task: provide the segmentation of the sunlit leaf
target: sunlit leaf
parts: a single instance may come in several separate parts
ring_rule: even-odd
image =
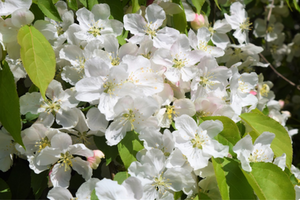
[[[54,77],[55,73],[56,64],[56,60],[54,51],[52,47],[48,41],[41,32],[32,26],[26,25],[19,29],[18,36],[18,42],[21,47],[21,58],[25,69],[28,75],[31,80],[40,90],[42,96],[45,100],[45,93],[48,86]]]
[[[243,171],[244,174],[250,184],[254,190],[257,196],[260,200],[279,199],[295,199],[295,192],[294,187],[290,180],[289,176],[277,166],[271,163],[256,162],[258,163],[251,163],[252,170],[250,173]]]

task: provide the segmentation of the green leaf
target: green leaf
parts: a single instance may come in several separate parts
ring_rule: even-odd
[[[99,3],[98,2],[97,0],[87,0],[87,6],[89,10],[92,10],[93,6]]]
[[[267,116],[269,115],[269,111],[268,106],[265,106],[265,107],[262,111],[263,114]]]
[[[206,193],[200,192],[198,194],[193,200],[211,200],[211,199]]]
[[[214,0],[216,5],[219,9],[220,11],[221,9],[218,3],[218,0]]]
[[[84,6],[85,7],[87,8],[87,0],[79,0],[79,2],[81,2]]]
[[[239,129],[239,133],[240,132],[242,138],[244,136],[245,132],[246,129],[244,124],[242,124],[244,123],[240,121],[236,123],[236,124]]]
[[[124,180],[126,180],[129,176],[130,178],[130,176],[127,171],[123,171],[125,172],[119,172],[114,176],[114,180],[118,182],[118,184],[122,184]]]
[[[37,4],[32,4],[30,8],[30,10],[34,15],[34,22],[38,20],[44,20],[45,15],[44,14],[38,6]]]
[[[35,174],[34,171],[31,171],[31,187],[33,192],[35,196],[35,199],[39,199],[46,188],[48,188],[48,179],[47,177],[49,172],[47,171],[45,171],[39,174]]]
[[[182,12],[173,15],[173,27],[179,31],[181,32],[179,33],[183,33],[185,34],[187,32],[186,27],[187,27],[187,23],[185,13],[183,9]]]
[[[13,75],[7,63],[8,62],[4,62],[4,65],[2,65],[2,71],[0,68],[0,121],[4,127],[10,134],[13,138],[13,139],[24,147],[22,140],[21,133],[21,123],[19,99],[16,88]]]
[[[202,117],[203,120],[220,120],[223,124],[223,131],[218,134],[217,136],[217,140],[219,139],[223,139],[227,141],[227,143],[230,143],[234,145],[241,139],[241,137],[238,126],[236,125],[234,121],[233,122],[230,118],[223,116],[209,116],[207,117]],[[226,146],[226,143],[225,144]]]
[[[299,12],[300,12],[300,8],[298,4],[298,1],[297,0],[293,0],[293,2],[295,9]]]
[[[54,77],[55,73],[56,65],[56,60],[54,51],[52,47],[42,33],[32,26],[26,25],[19,29],[18,36],[18,42],[21,47],[21,58],[24,67],[27,73],[31,80],[40,90],[42,96],[46,100],[45,94],[47,87]]]
[[[11,199],[11,193],[10,189],[8,185],[4,180],[0,178],[0,199]]]
[[[183,192],[181,191],[177,192],[175,192],[174,195],[174,200],[181,200],[182,198]]]
[[[119,36],[117,36],[118,41],[120,45],[126,44],[127,43],[125,39],[126,39],[128,35],[128,31],[124,31],[123,29],[123,34]]]
[[[78,9],[77,0],[67,0],[67,3],[69,7],[70,8],[75,11],[79,10]]]
[[[58,12],[56,7],[54,5],[52,1],[53,0],[38,0],[38,6],[40,9],[47,17],[56,21],[62,21],[62,20]]]
[[[136,13],[140,8],[139,1],[137,0],[132,0],[132,13]]]
[[[196,9],[198,14],[201,14],[201,10],[203,5],[205,2],[205,0],[192,0],[192,2]]]
[[[139,140],[138,135],[136,132],[132,131],[128,132],[127,131],[126,135],[117,146],[118,146],[118,150],[121,158],[123,162],[126,169],[128,168],[133,161],[136,161],[136,157],[135,157],[138,151],[142,150],[144,148],[141,141]]]
[[[94,189],[91,194],[91,196],[90,200],[99,200],[96,194],[96,193],[95,189]]]
[[[243,121],[253,129],[252,134],[250,131],[250,135],[251,135],[253,140],[254,140],[260,135],[264,132],[267,131],[275,134],[275,137],[271,144],[271,147],[276,157],[280,157],[284,152],[286,155],[286,164],[289,168],[291,167],[293,151],[292,152],[292,147],[291,140],[288,134],[288,133],[284,127],[276,121],[269,117],[261,113],[258,109],[255,109],[249,113],[244,113],[240,115]]]
[[[94,136],[94,141],[98,149],[102,151],[104,153],[106,161],[106,165],[109,165],[118,155],[118,150],[117,146],[110,146],[106,144],[106,140],[104,136],[100,137]]]
[[[277,166],[271,163],[256,162],[258,163],[251,163],[252,171],[249,173],[242,170],[249,183],[254,190],[257,196],[260,200],[275,199],[295,199],[295,192],[294,187],[290,180],[289,176]]]
[[[256,199],[252,188],[249,184],[243,173],[239,167],[239,163],[233,160],[234,159],[224,158],[212,158],[212,161],[218,185],[222,199]]]

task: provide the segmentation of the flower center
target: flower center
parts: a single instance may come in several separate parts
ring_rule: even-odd
[[[267,155],[263,149],[257,149],[251,153],[248,159],[249,159],[250,162],[266,162],[270,160],[269,156]]]
[[[260,88],[260,92],[261,96],[267,97],[270,90],[270,88],[267,84],[263,84],[261,90]]]
[[[51,145],[49,140],[47,136],[43,138],[39,141],[35,143],[37,144],[35,146],[39,148],[38,151],[39,152],[41,152],[41,150],[48,146],[49,148],[50,146]]]
[[[88,31],[88,33],[94,35],[92,36],[97,37],[99,35],[101,35],[101,31],[104,29],[100,26],[99,28],[98,23],[99,22],[97,22],[93,24]]]
[[[152,27],[151,29],[152,22],[148,23],[145,27],[145,33],[151,36],[151,38],[155,37],[156,35],[156,29],[155,31]]]
[[[193,146],[193,148],[195,148],[202,149],[203,145],[205,145],[205,144],[208,140],[208,136],[206,135],[200,134],[202,135],[196,134],[195,133],[195,138],[191,140],[191,142]]]
[[[44,110],[48,113],[54,113],[54,114],[58,112],[60,110],[61,106],[61,100],[54,101],[50,100],[45,100],[43,105],[41,105],[41,107],[46,109]]]
[[[133,122],[135,122],[135,115],[132,110],[129,110],[129,113],[126,113],[122,115],[124,121],[125,120],[126,120],[130,122],[131,126],[131,130],[135,129],[134,128]]]
[[[162,176],[162,174],[159,174],[159,176],[154,178],[154,183],[151,185],[155,186],[156,190],[162,193],[166,192],[165,191],[165,189],[168,189],[172,183],[169,183],[167,182],[171,180],[165,178],[165,177]]]
[[[104,83],[103,87],[105,88],[104,92],[110,95],[114,94],[115,88],[115,87],[118,85],[110,81],[108,81]]]
[[[170,120],[174,117],[172,116],[176,116],[176,111],[174,110],[174,106],[167,106],[166,109],[167,107],[167,112],[166,110],[167,115]]]
[[[249,90],[248,86],[243,80],[239,79],[238,80],[238,85],[239,83],[238,90],[241,91],[243,93],[247,93]]]
[[[67,151],[66,153],[61,153],[60,160],[59,159],[58,163],[61,163],[60,167],[63,166],[65,167],[65,171],[71,170],[70,169],[71,166],[72,168],[72,162],[71,160],[73,159],[73,155],[71,154]]]
[[[246,31],[251,30],[251,26],[252,24],[249,20],[249,18],[247,18],[243,21],[244,22],[240,24],[240,28],[242,31]]]
[[[111,56],[110,60],[111,58],[111,64],[114,66],[116,66],[120,64],[120,58],[118,57],[112,58]]]
[[[186,65],[187,61],[186,59],[179,59],[178,56],[177,54],[173,60],[173,64],[174,63],[172,67],[180,69]]]

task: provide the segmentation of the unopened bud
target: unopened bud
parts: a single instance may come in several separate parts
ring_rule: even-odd
[[[206,16],[204,15],[195,13],[195,17],[193,21],[191,21],[191,27],[195,30],[196,30],[202,27],[207,26],[208,26],[208,20]]]
[[[98,150],[93,150],[94,156],[92,157],[88,157],[87,160],[89,163],[91,168],[93,169],[97,169],[101,161],[101,159],[105,157],[105,156],[102,151]]]

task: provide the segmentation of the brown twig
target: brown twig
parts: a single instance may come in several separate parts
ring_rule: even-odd
[[[299,90],[300,90],[300,85],[297,85],[288,79],[278,72],[270,62],[260,53],[261,54],[259,54],[262,59],[269,64],[270,68],[280,77],[286,81],[291,85],[294,86]]]

